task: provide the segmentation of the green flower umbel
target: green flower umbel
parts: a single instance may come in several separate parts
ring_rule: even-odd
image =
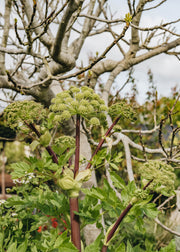
[[[173,194],[174,193],[174,189],[175,177],[174,170],[172,166],[164,162],[160,161],[149,161],[147,162],[139,168],[139,171],[142,177],[143,186],[145,186],[146,185],[148,181],[153,180],[149,187],[148,188],[162,194],[166,196],[169,196]]]
[[[120,116],[123,120],[125,118],[131,120],[135,120],[136,118],[136,114],[134,110],[132,109],[130,105],[123,101],[121,101],[121,102],[114,104],[110,107],[108,112],[110,116],[111,116],[113,120],[118,117]]]
[[[94,93],[93,89],[90,88],[85,86],[80,88],[75,87],[71,87],[70,90],[59,93],[56,97],[52,99],[52,105],[49,107],[52,112],[49,117],[52,119],[53,117],[53,122],[56,123],[58,122],[61,123],[68,120],[74,115],[79,115],[85,119],[86,119],[88,123],[95,126],[96,125],[100,125],[101,122],[105,121],[105,113],[103,112],[107,111],[107,107],[105,105],[103,100],[98,95]]]
[[[29,124],[32,123],[36,123],[43,119],[46,115],[46,111],[40,103],[37,103],[33,101],[17,101],[7,106],[7,107],[4,111],[4,118],[7,126],[14,129],[19,129],[23,130],[23,128],[22,126],[24,123],[25,122]]]

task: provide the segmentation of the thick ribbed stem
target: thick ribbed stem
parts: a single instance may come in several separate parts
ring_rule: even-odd
[[[81,246],[80,229],[80,225],[79,216],[74,213],[74,211],[79,212],[78,205],[78,197],[76,198],[70,198],[70,209],[71,227],[71,239],[72,243],[76,246],[79,251],[81,251]],[[75,159],[74,174],[74,178],[75,178],[79,171],[79,162],[80,144],[80,115],[77,115],[76,118],[76,142]]]
[[[80,115],[77,115],[76,118],[76,145],[75,156],[75,160],[74,175],[74,179],[78,173],[79,169],[79,161],[80,145]]]
[[[115,232],[119,226],[123,219],[127,214],[129,212],[133,205],[130,203],[128,203],[130,204],[126,207],[117,220],[109,233],[107,238],[107,242],[112,238]],[[108,251],[107,250],[107,246],[105,245],[103,245],[103,247],[101,251],[104,252]]]
[[[81,244],[80,231],[80,227],[79,216],[74,213],[74,211],[78,212],[79,211],[78,206],[78,198],[70,198],[70,211],[71,227],[71,239],[72,243],[76,246],[79,251],[81,251]]]

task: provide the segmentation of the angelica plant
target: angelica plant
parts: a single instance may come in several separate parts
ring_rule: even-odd
[[[105,106],[104,102],[93,90],[88,87],[80,87],[82,88],[71,87],[70,90],[59,93],[56,97],[52,99],[52,104],[50,107],[51,112],[49,116],[54,123],[62,123],[65,121],[69,120],[72,116],[76,116],[76,139],[75,160],[74,171],[66,170],[63,171],[63,177],[58,180],[58,182],[61,188],[68,190],[69,194],[70,206],[71,228],[71,239],[75,246],[81,251],[81,247],[80,228],[79,216],[74,213],[79,211],[78,204],[78,197],[81,186],[83,182],[87,181],[91,177],[91,173],[90,169],[83,171],[79,172],[79,164],[80,142],[80,124],[81,118],[84,118],[89,125],[99,125],[105,121],[106,117],[104,112],[107,111],[107,107]]]
[[[127,105],[123,103],[115,104],[108,110],[103,101],[91,88],[87,87],[76,88],[72,86],[69,90],[59,93],[56,97],[52,99],[52,103],[50,107],[50,112],[47,118],[47,112],[41,105],[31,101],[25,101],[11,104],[5,111],[4,115],[7,125],[17,130],[21,129],[26,133],[30,130],[34,132],[40,140],[36,140],[31,144],[34,150],[39,144],[45,147],[48,152],[52,157],[53,162],[57,164],[61,164],[61,168],[58,172],[56,167],[55,177],[56,183],[60,188],[68,193],[70,205],[71,233],[71,240],[80,252],[81,248],[80,225],[78,213],[79,212],[78,205],[78,198],[83,182],[88,181],[91,176],[91,164],[92,159],[97,153],[108,136],[121,117],[132,118],[134,117],[133,110]],[[85,120],[87,127],[103,125],[107,128],[106,117],[106,112],[109,113],[114,121],[110,128],[106,132],[92,156],[85,170],[83,171],[79,171],[80,130],[80,123],[82,118]],[[55,140],[55,149],[53,150],[49,144],[51,140],[51,135],[49,131],[53,126],[62,125],[72,117],[76,116],[76,133],[75,142],[72,137],[64,136]],[[75,145],[75,158],[74,169],[72,170],[64,165],[67,160],[72,154],[74,145]],[[59,147],[60,145],[61,155],[67,150],[72,149],[63,161],[55,155]],[[22,179],[23,170],[19,173]],[[41,122],[43,126],[36,126]],[[26,172],[29,172],[29,166]],[[44,123],[46,118],[47,123]],[[18,167],[23,167],[23,163],[22,165]]]
[[[93,158],[99,153],[104,142],[109,138],[112,131],[121,130],[121,119],[128,119],[133,120],[137,117],[134,111],[126,102],[121,102],[114,104],[108,108],[105,105],[103,100],[89,87],[71,87],[69,90],[61,92],[53,99],[49,110],[44,109],[42,105],[32,101],[25,101],[10,104],[4,111],[4,119],[7,125],[16,130],[26,133],[33,132],[35,138],[31,145],[34,151],[39,145],[48,150],[41,153],[41,158],[30,157],[27,162],[21,162],[12,165],[12,177],[16,182],[16,191],[19,195],[14,199],[9,199],[4,205],[2,213],[11,208],[18,213],[17,218],[21,218],[21,210],[25,217],[33,213],[32,219],[35,224],[31,225],[31,221],[26,227],[29,234],[29,240],[32,235],[31,231],[37,230],[39,236],[42,232],[42,239],[45,239],[43,245],[44,252],[48,249],[66,248],[66,246],[73,251],[81,251],[82,243],[80,233],[80,218],[82,226],[96,222],[97,226],[101,229],[101,208],[108,217],[109,227],[104,238],[101,233],[94,243],[87,247],[87,251],[100,251],[105,252],[109,249],[115,251],[121,248],[113,244],[115,242],[123,220],[126,224],[129,212],[134,221],[142,219],[145,213],[149,218],[154,218],[158,213],[155,204],[149,203],[151,199],[150,192],[155,191],[164,195],[169,196],[173,194],[175,177],[171,166],[165,162],[153,161],[147,162],[139,168],[139,172],[142,179],[142,187],[138,189],[133,181],[126,185],[122,179],[114,172],[110,171],[111,180],[115,188],[121,192],[121,201],[105,179],[102,188],[83,189],[83,183],[89,180],[91,176],[91,166],[96,164]],[[91,157],[87,162],[86,170],[79,171],[80,161],[80,133],[82,120],[90,130],[97,126],[102,128],[105,132]],[[62,220],[62,215],[71,235],[71,242],[68,236],[68,229],[59,237],[57,232],[46,230],[48,220],[47,216],[51,216],[57,220],[56,227],[61,226],[57,222]],[[76,132],[75,137],[62,135],[55,131],[60,128],[72,118],[74,119]],[[109,129],[106,120],[107,113],[109,114],[113,122]],[[81,201],[78,198],[81,190],[85,195],[85,199]],[[39,248],[39,241],[36,241],[33,247]],[[143,219],[137,225],[140,229],[143,224]],[[21,191],[19,185],[24,191],[23,197],[21,197]],[[74,165],[72,165],[72,155],[74,155]],[[14,228],[18,230],[17,222]],[[52,138],[52,132],[56,138]],[[28,208],[29,214],[25,214]],[[38,221],[36,214],[40,217]],[[23,240],[20,236],[19,241]],[[22,248],[18,245],[17,249]],[[28,193],[32,194],[31,198]],[[2,219],[3,223],[7,222]],[[97,204],[100,200],[101,204]],[[25,246],[27,242],[26,237]]]

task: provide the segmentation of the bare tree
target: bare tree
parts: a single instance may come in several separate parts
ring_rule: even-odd
[[[170,0],[135,0],[119,1],[117,8],[121,6],[121,2],[126,3],[129,10],[123,18],[123,16],[116,20],[110,10],[110,1],[106,0],[71,0],[67,1],[63,0],[59,1],[47,0],[36,1],[20,0],[1,0],[1,5],[5,4],[3,11],[0,15],[1,42],[0,49],[0,89],[5,90],[11,90],[22,95],[30,96],[47,106],[49,106],[51,99],[59,92],[71,85],[87,85],[95,89],[98,85],[98,79],[105,73],[109,73],[108,80],[104,83],[102,96],[107,106],[113,83],[118,75],[136,65],[160,54],[173,55],[179,59],[180,34],[176,33],[174,26],[180,22],[180,19],[168,22],[164,21],[154,26],[145,27],[141,21],[144,14],[157,8],[164,4],[170,4]],[[159,153],[165,158],[173,159],[173,155],[167,155],[167,151],[162,146],[158,149],[150,149],[134,143],[126,134],[128,130],[116,134],[116,139],[113,145],[122,142],[125,149],[128,175],[130,180],[134,180],[133,172],[132,168],[130,147],[143,151],[151,153]],[[100,55],[96,52],[96,48],[90,48],[93,55],[85,67],[79,62],[80,54],[87,38],[92,38],[96,39],[99,34],[110,34],[113,39],[112,43],[106,45],[103,51]],[[108,57],[106,59],[107,54],[113,47],[117,47],[119,60],[114,60]],[[81,152],[88,158],[90,157],[90,144],[88,148],[84,149],[82,144]],[[150,133],[160,128],[155,122],[154,129],[147,132],[141,134]],[[87,139],[83,133],[83,143],[87,145]],[[94,231],[95,227],[91,227],[96,239],[97,235]],[[91,183],[96,185],[95,176]],[[16,99],[16,94],[10,98]],[[139,131],[133,131],[132,133],[139,133]]]

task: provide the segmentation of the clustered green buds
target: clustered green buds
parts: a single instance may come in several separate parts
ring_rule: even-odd
[[[98,118],[96,117],[94,117],[90,119],[89,123],[93,126],[99,126],[100,124],[100,122]]]
[[[25,122],[29,124],[34,122],[38,122],[43,119],[46,115],[46,111],[40,103],[37,103],[33,101],[18,101],[8,105],[4,111],[4,118],[7,126],[8,126],[13,129],[19,129],[23,130],[23,128],[22,126],[24,123]]]
[[[73,171],[68,168],[65,168],[62,175],[61,176],[57,181],[57,183],[61,188],[62,189],[67,191],[70,198],[75,198],[79,196],[79,192],[83,183],[84,182],[89,180],[91,176],[91,171],[90,169],[84,170],[79,172],[75,178],[74,179],[74,175]]]
[[[136,114],[132,107],[130,105],[123,101],[121,101],[121,102],[114,104],[110,107],[108,112],[110,116],[111,116],[113,120],[118,117],[125,118],[131,120],[135,120],[136,118]]]
[[[71,87],[69,90],[61,92],[56,97],[52,99],[52,104],[49,109],[53,112],[49,114],[49,118],[53,119],[53,122],[58,123],[56,122],[62,123],[65,121],[69,120],[72,116],[77,114],[81,116],[87,120],[89,124],[95,125],[99,125],[100,121],[104,120],[105,122],[106,117],[104,112],[107,111],[107,107],[105,105],[103,100],[90,88],[86,86],[84,86],[80,88],[75,87]]]
[[[137,188],[134,193],[134,197],[132,198],[130,203],[133,205],[139,201],[140,200],[145,200],[148,196],[149,194],[147,190],[142,190],[144,189]]]
[[[116,124],[113,128],[115,132],[121,132],[122,128],[119,124]]]
[[[60,137],[55,140],[55,144],[60,145],[66,146],[66,148],[74,148],[75,146],[75,139],[73,137],[69,136],[62,136]]]
[[[149,161],[145,163],[139,168],[139,171],[142,177],[143,186],[145,186],[148,182],[149,181],[153,180],[151,184],[147,187],[150,189],[162,194],[166,196],[169,196],[173,194],[174,192],[175,186],[174,188],[175,179],[174,168],[170,165],[164,162],[160,161]]]

